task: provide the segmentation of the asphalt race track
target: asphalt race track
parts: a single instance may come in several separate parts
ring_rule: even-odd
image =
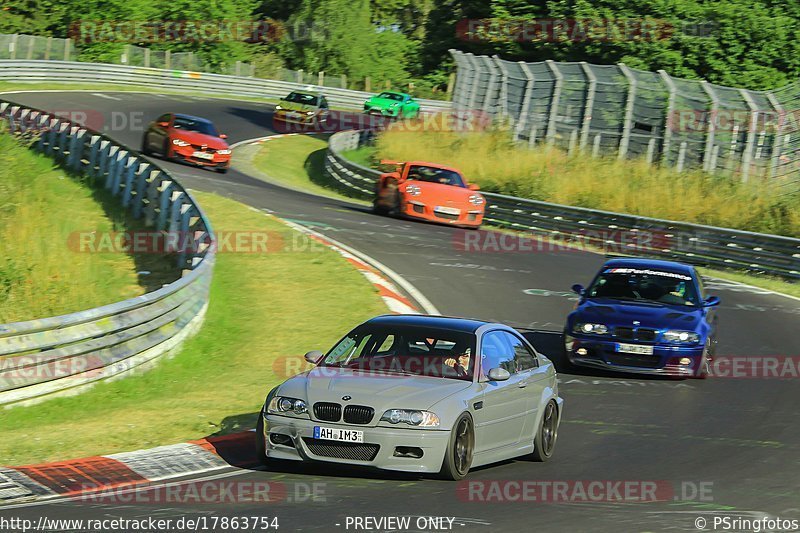
[[[278,503],[121,505],[56,502],[12,509],[15,516],[128,517],[192,515],[277,516],[284,531],[346,531],[347,516],[456,516],[455,531],[634,531],[695,530],[695,518],[703,516],[711,523],[713,516],[800,518],[800,428],[796,415],[800,399],[797,379],[710,379],[703,381],[654,379],[579,370],[560,373],[565,410],[554,458],[544,465],[518,460],[474,470],[467,479],[471,481],[653,480],[670,485],[674,494],[659,503],[566,502],[562,503],[467,501],[457,483],[390,473],[290,464],[275,472],[231,468],[226,481],[280,481],[288,488],[288,498]],[[562,368],[558,350],[563,320],[574,304],[568,292],[573,283],[586,284],[604,259],[600,255],[577,251],[526,253],[464,253],[453,246],[463,233],[453,228],[379,217],[360,206],[292,191],[231,171],[225,175],[172,163],[162,163],[191,188],[216,192],[309,226],[383,262],[418,288],[444,314],[504,321],[516,326],[553,331],[534,335],[533,342]],[[63,92],[7,95],[20,103],[51,110],[97,110],[105,116],[142,116],[141,123],[118,124],[108,134],[138,150],[144,126],[162,112],[186,112],[211,118],[232,143],[271,134],[271,105],[227,100],[131,93]],[[721,297],[718,356],[800,356],[800,304],[798,300],[724,282],[711,281],[708,291]],[[316,501],[303,501],[296,493],[317,482],[323,495]]]

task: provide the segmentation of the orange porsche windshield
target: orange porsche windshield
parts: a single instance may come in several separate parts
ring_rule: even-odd
[[[407,179],[411,180],[429,182],[460,187],[467,187],[461,175],[454,171],[440,168],[418,165],[410,166]]]

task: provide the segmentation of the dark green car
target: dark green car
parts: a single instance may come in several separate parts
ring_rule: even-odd
[[[379,114],[383,116],[397,118],[413,118],[419,115],[420,105],[409,94],[391,91],[384,91],[377,95],[370,97],[364,104],[364,112],[370,114]]]

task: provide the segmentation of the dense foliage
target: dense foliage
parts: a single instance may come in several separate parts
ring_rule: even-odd
[[[413,80],[418,92],[445,85],[451,68],[448,48],[497,55],[510,60],[542,60],[585,61],[604,64],[619,62],[649,70],[664,69],[674,76],[706,79],[715,83],[758,89],[780,87],[800,75],[800,3],[796,0],[457,0],[261,0],[133,0],[4,0],[0,18],[0,32],[68,36],[70,26],[79,20],[279,20],[282,30],[266,42],[180,43],[165,41],[152,47],[177,51],[193,51],[213,65],[242,59],[273,69],[283,67],[347,75],[352,81],[369,77],[376,83],[406,84]],[[660,29],[656,39],[625,30],[608,38],[560,38],[547,31],[519,40],[510,29],[537,20],[579,20],[607,26],[655,24]],[[83,59],[99,58],[120,53],[121,43],[94,43],[81,46]],[[467,19],[491,19],[495,29],[467,39],[461,31]]]

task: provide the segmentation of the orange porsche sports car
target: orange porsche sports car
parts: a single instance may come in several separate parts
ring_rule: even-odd
[[[409,162],[381,161],[385,165],[394,165],[396,170],[381,175],[377,184],[373,208],[376,213],[422,219],[427,221],[454,225],[477,229],[482,223],[485,205],[485,198],[477,192],[479,186],[467,183],[458,170],[434,163],[413,161]]]
[[[212,122],[203,118],[182,114],[167,113],[161,116],[151,123],[144,135],[143,141],[142,152],[147,155],[157,152],[165,159],[181,161],[196,165],[214,169],[218,172],[226,173],[230,165],[231,149],[225,140],[227,136],[218,132]]]

